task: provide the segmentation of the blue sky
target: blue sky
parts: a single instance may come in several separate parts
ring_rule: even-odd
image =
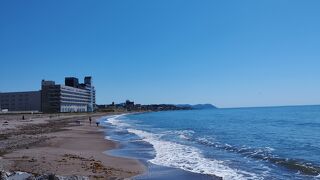
[[[208,0],[197,1],[181,0],[131,0],[95,1],[67,0],[47,1],[39,0],[21,1],[0,1],[0,91],[40,90],[40,80],[47,79],[62,83],[65,76],[75,76],[81,78],[86,75],[92,75],[97,91],[97,103],[121,102],[129,98],[140,103],[212,103],[222,107],[229,107],[320,104],[320,1],[314,0],[303,1],[299,0],[240,1]]]

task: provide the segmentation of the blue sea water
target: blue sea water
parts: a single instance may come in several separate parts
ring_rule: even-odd
[[[320,106],[298,106],[294,107],[277,107],[199,110],[158,112],[115,116],[106,117],[103,121],[107,129],[107,137],[122,143],[122,149],[109,152],[115,155],[134,157],[145,163],[149,169],[148,173],[136,178],[141,179],[209,179],[218,176],[224,179],[320,179]]]

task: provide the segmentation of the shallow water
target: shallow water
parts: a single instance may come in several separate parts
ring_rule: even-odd
[[[295,107],[250,108],[180,111],[160,112],[107,117],[104,121],[109,128],[108,134],[109,138],[123,142],[123,149],[110,152],[116,155],[134,157],[146,163],[150,170],[147,175],[138,177],[142,179],[164,179],[171,176],[184,179],[190,177],[189,179],[210,178],[215,175],[228,179],[320,179],[320,106],[300,106]],[[157,173],[165,172],[166,176],[151,176]]]

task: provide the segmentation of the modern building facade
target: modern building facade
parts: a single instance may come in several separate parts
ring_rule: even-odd
[[[48,113],[65,112],[93,112],[95,108],[95,90],[92,84],[92,77],[85,77],[84,83],[80,84],[77,78],[71,77],[66,77],[64,85],[57,84],[53,81],[48,81],[42,80],[41,98],[42,112]]]
[[[93,112],[96,108],[96,94],[95,89],[92,83],[92,77],[84,77],[84,83],[79,83],[79,79],[72,77],[66,77],[64,85],[57,84],[53,81],[48,81],[42,80],[41,87],[41,91],[19,92],[0,93],[0,111],[37,111],[45,113],[75,112]]]
[[[41,111],[41,91],[31,91],[27,92],[12,92],[0,93],[0,111],[4,110],[9,111],[33,111],[37,112]]]

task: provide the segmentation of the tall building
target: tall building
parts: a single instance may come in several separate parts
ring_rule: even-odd
[[[42,112],[48,113],[65,112],[93,112],[95,108],[95,90],[92,84],[92,77],[85,77],[84,83],[80,84],[77,78],[71,77],[66,77],[64,85],[57,84],[53,81],[48,81],[42,80],[41,99],[41,108]]]
[[[12,92],[0,93],[0,111],[2,110],[15,111],[41,111],[41,92],[39,91],[29,91],[27,92]]]

